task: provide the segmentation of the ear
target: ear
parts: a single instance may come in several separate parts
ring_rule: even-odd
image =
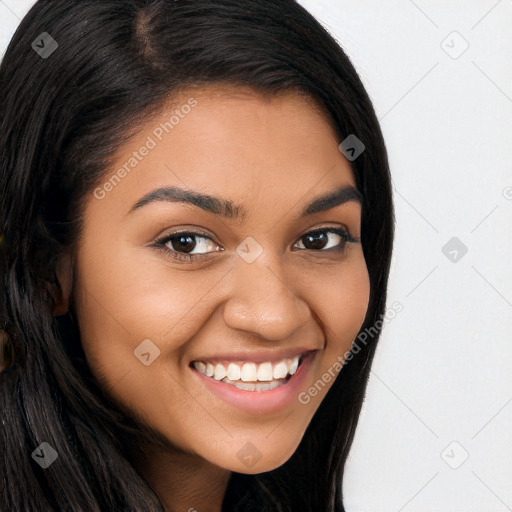
[[[58,284],[55,289],[55,300],[56,304],[53,313],[56,316],[65,315],[69,309],[69,303],[72,289],[73,279],[73,270],[72,259],[70,255],[66,254],[59,259],[56,268],[56,275],[58,282]]]

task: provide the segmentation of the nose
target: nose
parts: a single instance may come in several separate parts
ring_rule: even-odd
[[[295,294],[293,284],[286,281],[281,265],[277,264],[270,265],[269,259],[261,257],[249,264],[240,258],[231,275],[231,286],[229,298],[226,302],[223,312],[224,322],[233,329],[243,330],[262,338],[276,341],[285,339],[291,336],[306,323],[310,321],[312,316],[311,310],[305,300]]]

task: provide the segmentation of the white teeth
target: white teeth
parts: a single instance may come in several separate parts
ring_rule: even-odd
[[[261,383],[251,384],[239,381],[233,382],[226,378],[221,381],[223,382],[232,385],[240,389],[247,391],[265,391],[277,388],[285,384],[285,381],[274,381],[267,383]]]
[[[192,365],[201,373],[216,380],[231,383],[252,383],[239,389],[255,390],[259,389],[253,389],[257,381],[268,383],[275,387],[272,379],[284,381],[288,375],[294,375],[298,369],[300,356],[297,356],[291,359],[286,359],[274,364],[270,362],[265,362],[258,365],[251,362],[247,362],[242,365],[235,363],[230,363],[227,367],[220,363],[213,364],[209,362],[197,361]]]
[[[288,368],[285,362],[280,362],[274,367],[273,372],[273,378],[276,379],[280,379],[285,378],[288,372]]]
[[[245,382],[254,381],[258,380],[257,379],[257,369],[256,364],[252,363],[245,363],[242,368],[241,373],[241,380]]]
[[[257,375],[257,380],[262,381],[271,381],[273,377],[273,370],[272,365],[270,362],[266,362],[259,365]]]
[[[232,381],[240,380],[241,374],[241,370],[239,365],[232,363],[230,363],[228,368],[227,375],[228,378]]]
[[[218,364],[215,366],[214,375],[215,376],[213,376],[215,380],[222,380],[226,375],[226,370],[224,366],[220,364]]]
[[[288,368],[288,374],[289,372],[291,376],[292,375],[297,371],[299,359],[298,358],[294,358]]]

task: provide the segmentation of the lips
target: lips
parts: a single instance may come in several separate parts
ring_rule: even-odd
[[[305,356],[313,351],[308,350],[297,354],[297,350],[295,350],[296,355],[279,359],[266,355],[267,359],[273,359],[258,363],[249,359],[252,357],[262,359],[264,355],[259,354],[244,356],[232,356],[233,359],[248,358],[244,360],[224,361],[217,358],[198,360],[192,362],[191,367],[201,374],[210,379],[224,383],[245,391],[269,391],[285,384],[296,372]]]
[[[196,368],[194,363],[201,362],[207,365],[207,361],[198,359],[189,365],[192,381],[205,388],[211,393],[239,412],[243,412],[256,415],[277,413],[286,409],[296,403],[298,394],[306,385],[306,381],[310,377],[316,354],[320,350],[311,350],[299,355],[299,365],[293,375],[287,374],[285,378],[268,381],[257,381],[245,382],[241,379],[231,382],[227,375],[221,380],[216,380],[213,376],[209,377]],[[239,364],[256,363],[253,361],[240,361]],[[274,360],[276,366],[282,361]],[[262,363],[270,363],[269,360]]]

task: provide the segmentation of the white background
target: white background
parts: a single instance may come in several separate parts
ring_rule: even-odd
[[[397,227],[388,303],[400,302],[404,309],[384,326],[344,483],[345,503],[348,511],[435,511],[494,512],[512,510],[512,162],[512,0],[300,0],[338,40],[355,65],[375,105],[388,147],[393,179]],[[0,0],[1,53],[33,0]],[[455,236],[457,246],[443,248]]]

